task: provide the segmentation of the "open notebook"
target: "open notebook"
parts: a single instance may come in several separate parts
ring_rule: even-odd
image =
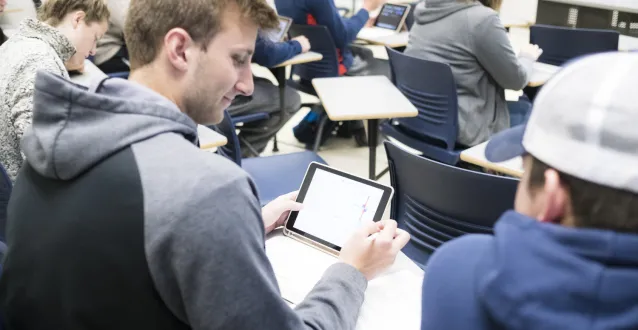
[[[394,265],[380,276],[369,282],[357,324],[357,329],[365,330],[378,329],[390,329],[415,330],[420,329],[421,313],[421,289],[423,278],[423,271],[403,254],[399,254]],[[320,279],[327,268],[339,260],[335,257],[282,235],[269,238],[266,242],[266,252],[275,272],[283,298],[294,305],[300,303]]]

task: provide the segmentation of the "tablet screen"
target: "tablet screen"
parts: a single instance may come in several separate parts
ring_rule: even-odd
[[[304,204],[303,210],[291,215],[287,228],[299,234],[317,239],[321,243],[338,250],[357,229],[363,223],[380,220],[392,192],[391,188],[329,168],[313,164],[307,174],[297,199]]]
[[[271,30],[265,31],[264,32],[266,38],[275,43],[283,41],[286,33],[288,32],[289,25],[291,24],[291,20],[288,18],[280,16],[279,19],[279,26],[276,28]]]
[[[389,4],[385,4],[382,8],[380,13],[376,20],[375,26],[378,27],[393,30],[398,30],[399,26],[402,22],[403,16],[406,11],[408,7],[406,6]]]

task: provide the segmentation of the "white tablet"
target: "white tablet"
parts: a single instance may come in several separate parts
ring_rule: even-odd
[[[296,212],[291,212],[284,229],[284,235],[294,238],[336,255],[348,238],[364,223],[380,220],[393,193],[393,188],[379,183],[343,172],[322,164],[312,162],[308,168],[296,201],[304,205],[303,210]]]
[[[294,21],[290,18],[282,16],[279,16],[279,26],[272,30],[264,31],[264,36],[269,40],[275,43],[284,41],[287,35],[289,29],[293,22]]]
[[[374,23],[374,27],[376,27],[396,31],[396,32],[400,31],[408,15],[410,9],[409,5],[397,4],[393,4],[385,3],[382,8]]]

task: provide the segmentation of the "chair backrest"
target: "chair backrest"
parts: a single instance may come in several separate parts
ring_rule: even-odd
[[[447,64],[430,61],[407,55],[386,47],[391,69],[392,81],[397,87],[411,102],[419,111],[418,117],[414,117],[397,119],[402,129],[415,136],[426,139],[433,139],[442,143],[447,150],[454,150],[458,133],[458,101],[455,82],[451,69]]]
[[[303,36],[307,37],[312,47],[312,51],[319,53],[323,56],[322,60],[293,66],[292,72],[297,75],[303,80],[310,81],[315,78],[330,77],[335,77],[339,75],[339,64],[336,46],[326,26],[310,25],[302,25],[294,24],[289,28],[289,33],[291,37]]]
[[[410,248],[423,254],[420,256],[411,256],[406,252],[411,258],[425,258],[442,244],[449,240],[468,233],[492,233],[493,225],[503,212],[513,208],[518,180],[471,171],[437,162],[408,152],[391,143],[386,141],[385,146],[389,164],[391,183],[395,191],[391,206],[391,217],[397,221],[400,228],[407,230],[411,235]]]
[[[4,242],[5,238],[5,229],[7,218],[7,209],[12,190],[12,183],[3,165],[0,163],[0,241]]]
[[[587,29],[559,27],[546,25],[535,25],[530,28],[530,43],[538,45],[544,51],[539,60],[539,62],[560,66],[566,62],[581,56],[596,53],[611,51],[618,51],[619,35],[618,31],[609,30]]]
[[[242,157],[239,138],[238,137],[231,117],[228,111],[224,109],[224,115],[223,119],[219,124],[210,126],[208,127],[215,130],[227,138],[227,144],[221,147],[217,147],[217,153],[228,158],[233,161],[239,166],[241,166]]]

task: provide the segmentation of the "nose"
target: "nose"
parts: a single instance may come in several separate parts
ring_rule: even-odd
[[[96,52],[97,45],[95,44],[97,43],[94,43],[89,53],[90,56],[95,56]]]
[[[246,96],[251,96],[254,90],[254,85],[252,72],[250,66],[247,66],[247,68],[242,68],[239,77],[238,81],[235,86],[235,88],[239,94]]]

